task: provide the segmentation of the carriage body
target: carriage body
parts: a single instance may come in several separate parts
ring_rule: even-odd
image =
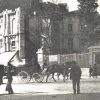
[[[41,72],[37,71],[34,66],[27,64],[22,65],[16,66],[12,65],[12,69],[11,72],[13,76],[16,76],[17,80],[18,78],[19,83],[24,83],[28,82],[32,80],[34,82],[42,82],[44,78]],[[7,66],[4,66],[4,76],[8,75],[7,74]]]

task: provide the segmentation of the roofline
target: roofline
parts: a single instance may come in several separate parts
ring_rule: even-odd
[[[92,46],[88,47],[88,49],[96,48],[100,48],[100,46]]]

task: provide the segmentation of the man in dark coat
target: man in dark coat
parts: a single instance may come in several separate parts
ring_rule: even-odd
[[[73,61],[73,64],[70,71],[70,79],[72,79],[73,89],[73,93],[76,94],[76,91],[79,95],[80,91],[80,83],[81,73],[82,73],[80,68],[77,64],[77,63]],[[77,86],[77,91],[76,89]]]
[[[0,65],[0,85],[3,84],[3,80],[4,70],[4,65]]]
[[[45,60],[43,64],[43,69],[42,67],[43,71],[46,67],[47,69],[47,60]]]
[[[6,92],[7,90],[9,94],[13,94],[14,93],[11,85],[12,83],[13,77],[12,79],[12,74],[11,69],[12,71],[12,66],[9,62],[8,64],[7,68],[8,66],[7,71],[7,75],[8,83],[7,81]]]
[[[93,78],[95,76],[97,79],[97,73],[98,75],[97,70],[98,72],[97,65],[97,64],[94,64],[93,69]]]
[[[89,77],[91,77],[93,73],[93,69],[90,64],[89,71]]]

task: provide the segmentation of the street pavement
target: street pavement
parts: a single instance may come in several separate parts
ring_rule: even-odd
[[[6,84],[1,85],[0,88],[1,92],[0,90],[0,100],[100,100],[100,77],[96,78],[89,78],[88,76],[86,77],[87,76],[82,76],[81,83],[81,94],[73,94],[72,88],[72,84],[71,80],[66,80],[65,84],[62,80],[60,80],[56,82],[55,83],[52,79],[51,82],[47,83],[45,81],[42,83],[35,83],[31,82],[27,83],[19,83],[15,81],[16,79],[16,78],[15,76],[13,82],[12,86],[14,90],[14,94],[10,95],[7,95],[9,94],[5,91],[6,85]],[[6,80],[3,81],[6,83]]]
[[[0,86],[0,100],[100,100],[100,76],[98,76],[98,78],[89,77],[88,72],[86,75],[85,71],[86,72],[85,70],[82,75],[81,82],[81,94],[73,94],[72,85],[72,81],[68,79],[64,84],[63,80],[61,75],[60,78],[60,80],[56,81],[58,82],[55,82],[52,80],[50,78],[48,83],[45,82],[45,78],[43,82],[44,83],[37,83],[32,81],[25,83],[21,82],[23,83],[18,82],[18,78],[17,77],[13,77],[13,82],[12,86],[14,91],[14,94],[10,95],[8,95],[7,91],[5,91],[7,81],[5,78],[4,81],[5,84],[4,84]]]

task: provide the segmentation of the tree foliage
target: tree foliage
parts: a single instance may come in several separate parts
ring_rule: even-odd
[[[54,35],[57,33],[56,29],[59,29],[58,24],[58,22],[62,20],[64,15],[64,13],[65,15],[67,11],[68,13],[68,10],[67,5],[61,4],[56,4],[48,2],[49,3],[42,3],[40,6],[40,15],[42,19],[42,20],[44,23],[43,27],[44,26],[43,28],[42,26],[42,34],[48,37],[49,38],[46,38],[44,42],[45,42],[45,46],[44,44],[45,49],[48,49],[50,54],[51,51],[54,51],[50,49],[54,48],[52,49],[58,48],[54,46],[57,46],[57,42],[56,44],[57,38],[56,40]]]
[[[98,5],[96,1],[98,0],[76,0],[79,2],[79,6],[78,4],[80,15],[83,17],[85,17],[85,19],[88,23],[89,22],[93,21],[96,13],[97,13],[97,9]]]
[[[79,3],[78,7],[79,9],[79,16],[80,14],[81,24],[80,22],[82,36],[85,37],[84,43],[86,47],[87,44],[88,46],[87,47],[91,45],[93,45],[93,40],[94,42],[97,38],[97,35],[93,34],[95,33],[94,30],[98,25],[98,16],[99,18],[97,11],[98,4],[97,1],[99,0],[77,0]]]

